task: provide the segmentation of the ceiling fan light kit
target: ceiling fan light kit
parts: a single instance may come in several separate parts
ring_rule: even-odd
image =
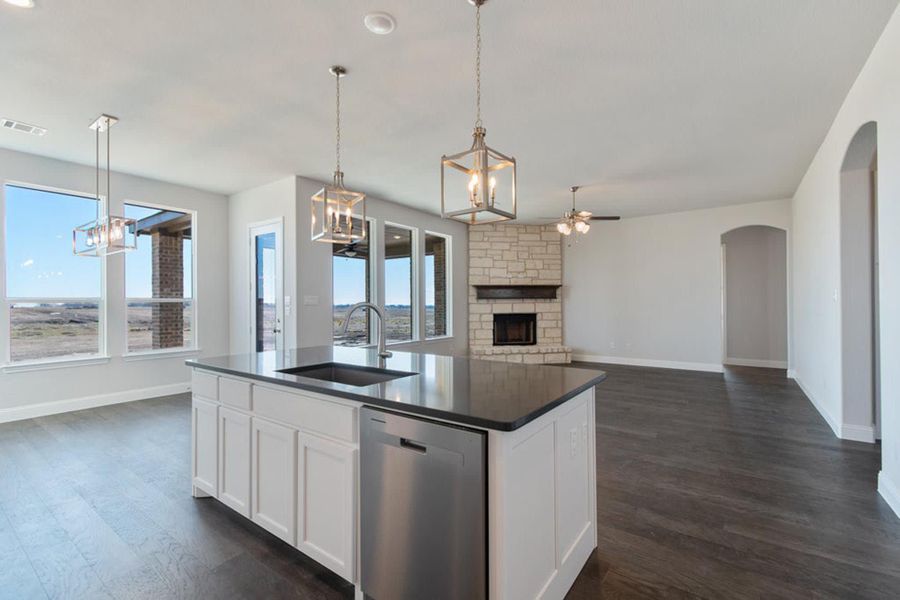
[[[481,37],[480,16],[481,6],[488,0],[468,0],[476,8],[475,68],[476,116],[472,146],[466,151],[443,156],[441,162],[441,212],[443,218],[459,220],[471,225],[516,219],[516,160],[486,145],[485,139],[486,131],[481,120]]]
[[[576,211],[575,206],[575,194],[580,189],[579,186],[573,186],[569,189],[572,193],[572,209],[565,212],[563,218],[557,223],[556,227],[559,233],[565,236],[569,236],[573,233],[586,234],[590,229],[590,220],[593,214],[588,211]]]

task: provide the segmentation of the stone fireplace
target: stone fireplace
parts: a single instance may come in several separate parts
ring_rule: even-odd
[[[470,353],[473,357],[510,362],[539,363],[567,363],[571,361],[571,349],[563,345],[561,300],[558,292],[562,282],[562,258],[561,237],[554,226],[503,224],[473,225],[469,230],[469,337]]]

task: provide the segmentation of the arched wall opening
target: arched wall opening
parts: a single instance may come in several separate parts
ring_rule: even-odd
[[[880,390],[878,322],[878,250],[877,195],[877,124],[869,121],[859,129],[850,142],[842,164],[840,176],[840,266],[842,397],[842,438],[873,442],[880,437]]]
[[[787,232],[779,228],[763,225],[749,225],[730,230],[721,236],[723,273],[722,278],[723,364],[786,369],[788,360],[788,305]]]

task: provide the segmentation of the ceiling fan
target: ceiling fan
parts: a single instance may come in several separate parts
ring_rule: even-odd
[[[352,242],[342,245],[342,247],[334,252],[335,255],[340,255],[345,256],[349,258],[353,258],[358,256],[361,252],[365,254],[362,250],[357,250],[357,246],[361,240],[357,240],[359,241]]]
[[[572,209],[565,211],[563,218],[557,222],[557,230],[562,234],[567,236],[574,232],[581,233],[586,233],[590,230],[590,225],[589,221],[613,221],[620,220],[621,216],[595,216],[590,211],[576,210],[575,205],[575,194],[580,188],[580,186],[573,186],[569,189],[572,193]],[[552,217],[546,217],[548,220]]]

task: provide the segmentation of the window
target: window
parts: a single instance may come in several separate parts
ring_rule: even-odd
[[[73,194],[5,184],[6,230],[6,301],[9,312],[9,363],[30,362],[75,357],[95,356],[102,353],[101,332],[102,261],[73,256],[72,247],[72,228],[97,218],[97,199]]]
[[[368,345],[372,340],[369,310],[359,310],[354,313],[346,333],[340,333],[344,320],[350,307],[358,302],[373,301],[373,262],[370,250],[371,234],[371,221],[367,221],[366,226],[365,239],[351,244],[338,243],[332,244],[333,292],[333,337],[335,345],[350,346]],[[358,219],[354,217],[354,228],[358,227]]]
[[[413,309],[414,303],[414,265],[413,261],[414,231],[408,228],[396,225],[386,224],[384,238],[384,271],[386,338],[388,342],[410,341],[414,339],[415,322]]]
[[[445,336],[450,334],[448,325],[449,321],[448,285],[449,277],[449,238],[435,233],[425,232],[425,332],[426,338],[431,338]]]
[[[137,220],[137,249],[126,255],[126,279],[128,346],[128,353],[193,348],[195,344],[194,327],[195,318],[193,296],[193,214],[185,212],[129,203],[125,205],[125,216]]]

